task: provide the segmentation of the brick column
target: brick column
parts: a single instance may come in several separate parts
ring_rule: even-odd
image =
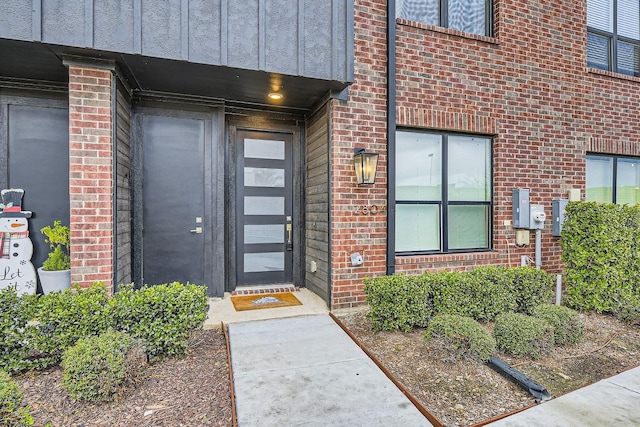
[[[102,281],[112,292],[114,275],[113,268],[113,171],[114,165],[112,131],[112,71],[108,69],[86,67],[76,64],[69,64],[69,69],[69,172],[71,251],[71,281],[86,288],[96,281]]]

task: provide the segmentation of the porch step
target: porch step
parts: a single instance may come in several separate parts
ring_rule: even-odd
[[[274,285],[246,286],[243,286],[236,288],[237,289],[230,294],[234,295],[251,295],[256,294],[279,293],[299,291],[300,288],[291,284],[276,284]]]

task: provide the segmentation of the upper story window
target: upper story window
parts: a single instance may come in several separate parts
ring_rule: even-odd
[[[586,165],[587,179],[586,200],[591,201],[634,205],[640,202],[640,158],[598,155],[587,155],[586,160]]]
[[[491,0],[397,0],[396,5],[396,14],[398,18],[454,29],[470,33],[482,35],[491,36]]]
[[[587,56],[588,66],[634,76],[640,76],[640,0],[587,0],[587,21],[588,27]]]

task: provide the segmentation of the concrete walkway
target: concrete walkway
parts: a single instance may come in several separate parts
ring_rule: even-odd
[[[512,427],[557,427],[567,427],[572,426],[589,427],[614,426],[618,427],[635,426],[640,426],[640,368],[634,368],[613,377],[605,379],[586,387],[567,394],[490,424],[491,427],[507,426]]]
[[[307,316],[229,324],[228,329],[236,398],[237,419],[239,427],[293,426],[431,426],[429,422],[408,399],[328,315]]]

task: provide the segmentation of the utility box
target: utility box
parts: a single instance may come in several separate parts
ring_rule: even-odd
[[[556,237],[560,237],[564,220],[565,211],[569,200],[565,199],[557,199],[552,201],[552,235]]]
[[[530,205],[530,220],[529,229],[535,230],[544,228],[544,223],[546,218],[546,214],[544,212],[544,206],[540,205]]]
[[[513,227],[518,228],[529,229],[530,221],[529,189],[514,189],[512,194],[513,200],[512,204],[513,214]]]

